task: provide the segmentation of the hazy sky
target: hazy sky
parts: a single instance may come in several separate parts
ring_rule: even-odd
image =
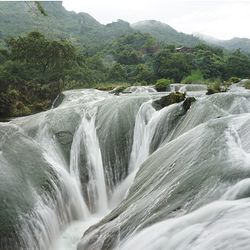
[[[166,0],[81,0],[64,0],[63,3],[64,7],[68,10],[73,10],[77,12],[87,12],[100,22],[104,24],[121,19],[132,23],[140,20],[151,19],[158,20],[166,23],[179,31],[187,33],[199,32],[208,35],[223,39],[228,39],[234,37],[246,37],[250,38],[250,0]]]

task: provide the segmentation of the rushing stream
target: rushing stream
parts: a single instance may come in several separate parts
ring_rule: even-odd
[[[47,250],[96,250],[100,249],[145,250],[163,249],[176,250],[227,250],[231,249],[248,250],[250,245],[250,224],[248,220],[250,213],[250,92],[242,88],[233,88],[228,92],[206,96],[204,85],[176,85],[171,86],[172,91],[186,91],[188,96],[196,97],[196,101],[186,110],[182,102],[173,104],[158,110],[154,107],[154,101],[169,93],[158,93],[149,87],[132,87],[126,91],[131,93],[117,95],[95,90],[78,90],[66,91],[54,104],[51,110],[31,116],[15,119],[0,125],[0,249]]]

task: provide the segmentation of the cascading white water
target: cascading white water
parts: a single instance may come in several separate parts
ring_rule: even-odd
[[[71,172],[75,174],[77,179],[79,180],[79,159],[81,150],[81,146],[84,145],[86,153],[87,161],[87,165],[85,166],[87,170],[89,179],[87,186],[88,196],[89,197],[88,201],[90,208],[91,212],[97,212],[103,214],[108,211],[108,198],[103,166],[101,152],[97,135],[96,130],[95,124],[96,110],[94,110],[91,115],[88,113],[84,114],[82,119],[81,124],[75,134],[72,146],[71,155],[71,165],[70,163]]]
[[[129,87],[124,90],[125,94],[126,92],[133,93],[152,93],[157,92],[153,86],[131,86],[133,87]]]
[[[142,250],[153,250],[157,249],[176,250],[190,249],[195,250],[209,250],[240,249],[245,250],[249,249],[250,239],[249,215],[250,205],[250,198],[246,199],[229,201],[220,201],[214,202],[192,213],[186,215],[179,218],[173,219],[158,223],[142,231],[137,235],[126,242],[117,249],[122,250],[135,249]]]
[[[70,220],[74,220],[85,219],[89,216],[89,211],[83,199],[78,182],[76,176],[70,174],[68,171],[67,165],[56,141],[54,140],[52,135],[50,134],[46,122],[42,127],[41,132],[40,130],[36,139],[43,148],[45,152],[45,158],[51,165],[56,171],[60,177],[65,187],[65,191],[70,193],[67,194],[69,199],[71,199],[71,204],[70,208],[72,211],[65,210],[70,213]],[[63,204],[63,201],[60,202]]]
[[[132,149],[130,158],[129,167],[129,171],[130,173],[140,166],[142,162],[146,159],[149,153],[149,146],[151,141],[154,128],[156,123],[152,122],[154,120],[154,116],[158,113],[152,106],[152,101],[148,101],[141,106],[136,117],[134,132],[134,136]]]
[[[69,97],[69,102],[78,103],[80,98],[85,104],[79,113],[81,117],[80,124],[74,134],[70,152],[70,160],[69,173],[77,184],[79,191],[82,187],[80,177],[80,168],[84,168],[88,176],[87,184],[86,182],[87,197],[83,194],[82,200],[87,207],[88,215],[83,219],[70,223],[66,229],[62,232],[61,236],[56,239],[52,246],[52,250],[72,250],[76,249],[78,241],[79,241],[84,231],[103,217],[109,210],[109,203],[103,165],[102,157],[96,129],[96,118],[98,102],[101,101],[110,96],[104,95],[100,92],[94,94],[88,90],[80,95],[79,98],[74,98],[74,95]],[[85,159],[83,167],[81,160],[82,154],[84,154]],[[99,97],[98,93],[101,93]]]
[[[11,149],[16,153],[27,139],[29,146],[26,151],[20,151],[20,166],[30,171],[28,162],[33,160],[44,169],[48,164],[50,182],[52,182],[52,191],[48,190],[46,185],[39,189],[35,182],[47,183],[45,174],[45,180],[35,179],[20,171],[20,180],[28,183],[31,188],[35,205],[30,213],[22,214],[21,238],[26,239],[22,249],[75,250],[83,234],[92,224],[97,223],[93,228],[89,229],[82,241],[84,245],[79,245],[79,249],[112,249],[118,245],[125,249],[152,249],[168,246],[168,249],[187,249],[198,250],[209,249],[209,245],[204,243],[207,238],[212,245],[216,233],[236,224],[237,243],[234,248],[246,249],[247,244],[240,246],[240,230],[245,231],[248,237],[247,211],[249,207],[249,201],[241,198],[249,197],[249,143],[246,138],[250,138],[248,125],[250,105],[248,93],[229,93],[207,97],[197,101],[186,114],[181,109],[181,104],[172,105],[157,111],[152,107],[150,98],[155,99],[159,95],[146,94],[139,100],[139,94],[114,97],[105,93],[88,90],[66,92],[64,101],[58,108],[35,117],[21,119],[19,125],[22,129],[17,132],[21,138],[19,143],[3,148],[0,142],[0,162],[4,167],[0,166],[1,171],[9,177],[19,170],[13,167],[19,165],[12,161]],[[113,145],[129,145],[130,160],[122,170],[115,165],[113,161],[108,170],[113,167],[117,175],[121,172],[126,172],[122,176],[120,186],[115,182],[115,189],[107,188],[105,178],[115,178],[107,170],[107,162],[118,156],[120,148],[110,157],[105,158],[106,154],[101,148],[106,142],[113,142],[108,152],[112,154]],[[114,116],[102,126],[104,120],[112,116],[104,116],[112,107],[112,99],[105,103],[105,98],[116,98],[114,103],[120,103]],[[107,132],[112,121],[113,128],[118,125],[120,129],[109,141],[103,134]],[[60,144],[57,133],[68,136],[69,144]],[[228,249],[228,245],[219,245],[222,241],[218,237],[213,249]],[[135,99],[140,101],[129,106],[122,105]],[[131,119],[131,126],[123,127],[124,121]],[[224,212],[227,227],[222,226],[225,218],[219,216]],[[39,128],[32,123],[36,120],[40,124]],[[41,153],[42,157],[38,162],[35,158]],[[121,131],[129,137],[119,136]],[[8,142],[18,139],[13,136]],[[119,158],[119,163],[124,163],[123,158]],[[109,214],[108,213],[112,208],[117,208]],[[200,206],[209,205],[199,210]],[[24,185],[24,191],[29,190]]]
[[[30,119],[16,119],[17,134],[22,140],[26,140],[28,144],[34,147],[34,152],[30,150],[28,154],[30,154],[32,160],[36,162],[32,157],[35,151],[40,162],[48,167],[48,172],[51,176],[47,184],[45,179],[40,181],[39,176],[36,177],[41,183],[48,185],[43,187],[46,192],[40,193],[37,188],[33,188],[33,183],[28,184],[32,194],[30,198],[36,204],[25,214],[20,214],[20,221],[18,225],[19,236],[22,241],[11,243],[17,245],[13,249],[37,249],[42,250],[53,249],[58,249],[57,239],[61,231],[65,231],[65,226],[73,223],[72,230],[68,233],[77,237],[72,244],[72,249],[76,249],[77,242],[80,238],[85,227],[95,222],[108,212],[108,200],[102,162],[102,158],[99,144],[96,132],[95,124],[96,108],[95,103],[111,96],[101,92],[94,93],[88,90],[81,92],[80,99],[74,97],[74,93],[68,96],[68,100],[64,102],[61,109],[64,114],[67,109],[75,106],[78,113],[74,117],[81,116],[80,126],[73,134],[72,142],[70,152],[70,165],[66,159],[62,147],[65,144],[59,144],[54,129],[60,125],[62,131],[61,135],[65,134],[69,136],[71,132],[65,132],[66,128],[62,122],[58,122],[54,117],[58,112],[52,110],[41,115],[32,117],[30,123],[25,123]],[[91,198],[91,205],[89,209],[85,202],[89,205],[87,197],[83,197],[81,187],[79,172],[80,163],[79,158],[84,147],[88,163],[85,167],[89,177],[88,188],[88,193]],[[87,103],[83,108],[83,112],[79,112],[78,103],[82,102]],[[3,244],[2,249],[9,244],[10,240],[6,239]],[[20,158],[24,171],[27,163]],[[3,158],[0,163],[10,164]],[[22,149],[22,145],[17,145],[18,149]],[[77,227],[75,221],[81,221]],[[30,129],[30,124],[34,127],[36,129]],[[75,232],[75,228],[79,228],[79,232]],[[18,244],[22,244],[21,248]],[[9,133],[12,136],[16,135]]]
[[[56,191],[55,196],[56,200],[53,200],[45,195],[41,198],[37,193],[37,203],[36,208],[30,216],[29,221],[25,223],[24,219],[22,231],[23,238],[28,239],[26,243],[27,249],[47,249],[58,235],[63,225],[75,220],[84,220],[89,217],[89,211],[84,201],[76,178],[67,172],[67,165],[56,141],[55,141],[50,133],[45,118],[40,127],[35,138],[35,139],[44,150],[44,157],[59,178],[60,183],[58,188],[58,184],[54,183],[54,188]],[[34,243],[34,237],[38,241]],[[63,187],[63,192],[59,189]],[[67,201],[65,203],[65,197],[67,197]],[[29,236],[33,235],[33,237]]]
[[[236,233],[235,249],[248,249],[249,241],[241,241],[240,236],[243,230],[246,234],[246,238],[242,235],[243,239],[249,238],[250,227],[245,222],[248,216],[249,202],[244,203],[244,200],[230,202],[223,200],[225,194],[232,199],[238,199],[249,197],[249,181],[241,181],[250,176],[249,139],[249,112],[250,102],[249,93],[241,92],[233,94],[226,93],[198,99],[186,113],[180,110],[181,105],[172,105],[159,111],[154,111],[149,102],[142,105],[136,119],[130,165],[130,173],[134,173],[133,170],[139,169],[133,181],[129,180],[130,174],[121,185],[117,187],[115,194],[118,196],[125,193],[130,185],[130,190],[123,201],[106,217],[86,234],[79,245],[79,249],[120,249],[165,249],[177,250],[189,249],[196,250],[221,249],[229,249],[233,242],[232,234]],[[235,222],[235,229],[230,233],[219,232],[233,226]],[[144,135],[148,142],[144,144]],[[156,150],[150,157],[151,150]],[[237,214],[234,218],[234,208]],[[219,203],[214,201],[223,199]],[[220,215],[225,213],[225,218]],[[154,129],[154,121],[157,124]],[[202,208],[205,204],[211,204]],[[231,189],[234,184],[237,186]]]
[[[142,104],[136,116],[134,130],[134,134],[132,146],[132,150],[130,155],[129,166],[129,171],[128,175],[116,188],[112,196],[111,203],[111,207],[113,208],[117,206],[121,200],[123,200],[127,193],[142,163],[147,159],[150,154],[150,145],[154,136],[156,128],[159,123],[160,119],[166,115],[169,111],[168,107],[164,109],[157,111],[153,108],[152,103],[152,99]]]

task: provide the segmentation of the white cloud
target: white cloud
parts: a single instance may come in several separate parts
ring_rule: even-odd
[[[128,21],[132,23],[140,20],[151,19],[159,20],[168,24],[179,31],[187,33],[199,32],[219,38],[226,39],[231,38],[236,36],[241,37],[246,37],[250,38],[250,29],[247,27],[250,22],[250,1],[246,0],[163,0],[111,0],[101,1],[93,0],[89,1],[71,0],[65,0],[63,3],[66,9],[78,12],[87,12],[102,23],[107,23],[121,19]]]

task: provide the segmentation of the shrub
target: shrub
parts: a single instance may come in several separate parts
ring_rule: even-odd
[[[186,77],[182,80],[182,83],[187,84],[196,84],[201,83],[205,80],[204,79],[202,72],[198,70],[194,71],[192,71],[190,75]]]
[[[210,82],[208,85],[207,89],[207,93],[206,94],[208,95],[216,93],[222,92],[221,89],[221,83],[218,81],[213,81],[215,82]]]
[[[19,101],[18,101],[13,105],[12,110],[12,115],[16,117],[21,116],[30,115],[31,113],[31,112],[30,108],[24,105],[23,102]]]
[[[106,91],[111,91],[115,89],[117,87],[124,88],[124,89],[130,86],[130,84],[126,83],[100,83],[96,84],[93,86],[92,87],[99,90]]]
[[[241,78],[235,77],[230,77],[227,82],[232,83],[230,84],[235,83],[236,83],[240,82]]]
[[[163,92],[167,90],[167,87],[173,82],[169,79],[161,78],[163,79],[158,79],[155,85],[155,89],[159,92]]]
[[[74,80],[69,80],[64,82],[64,86],[63,89],[66,90],[75,89],[84,88],[82,87],[86,86],[78,81]]]
[[[250,89],[250,80],[248,80],[244,82],[244,86],[246,89]]]

